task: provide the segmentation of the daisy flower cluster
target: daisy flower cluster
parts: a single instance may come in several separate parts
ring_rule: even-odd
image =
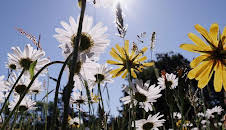
[[[202,128],[206,128],[208,127],[213,128],[217,128],[221,127],[224,121],[225,121],[224,116],[224,109],[220,106],[216,106],[210,109],[208,109],[204,112],[199,112],[197,115],[198,120],[200,123],[201,125],[202,123]]]
[[[4,76],[1,76],[0,79],[1,88],[0,93],[1,93],[0,100],[4,105],[1,109],[1,113],[5,107],[7,100],[9,103],[8,107],[11,112],[13,110],[20,98],[20,96],[24,94],[29,85],[32,80],[33,76],[44,66],[50,62],[50,60],[49,59],[44,57],[45,56],[45,52],[43,50],[35,49],[29,44],[28,43],[25,47],[23,51],[18,47],[12,47],[12,53],[8,53],[8,61],[6,64],[6,68],[9,69],[10,74],[9,72],[8,78],[4,80]],[[18,110],[20,112],[26,112],[30,110],[35,110],[36,108],[36,100],[33,98],[35,97],[43,91],[44,91],[44,89],[41,82],[37,79],[39,78],[35,79],[33,83],[23,99],[19,105]],[[47,69],[46,68],[43,72],[42,70],[41,76],[45,75],[47,73]],[[31,75],[32,67],[33,69],[33,75]]]
[[[78,50],[78,54],[77,65],[74,76],[74,80],[75,82],[72,94],[71,93],[70,103],[71,105],[75,104],[77,109],[82,110],[81,106],[93,103],[98,103],[102,98],[101,92],[103,88],[99,86],[105,86],[108,84],[113,82],[112,77],[110,73],[112,69],[105,64],[100,64],[98,63],[100,55],[104,52],[106,47],[109,45],[110,41],[108,38],[107,27],[102,24],[104,23],[98,22],[97,24],[93,24],[93,17],[86,15],[85,14],[83,22],[83,26],[81,35],[81,39]],[[62,50],[62,54],[65,59],[72,53],[75,45],[75,41],[77,33],[79,20],[79,15],[76,20],[72,17],[69,18],[69,23],[62,21],[61,24],[64,28],[57,28],[54,30],[58,33],[54,35],[54,36],[60,44],[59,46]],[[67,69],[68,73],[70,70],[70,61],[69,61]],[[94,87],[98,85],[98,90]],[[97,91],[97,93],[94,92]]]

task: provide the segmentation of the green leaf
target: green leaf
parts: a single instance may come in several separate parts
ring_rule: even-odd
[[[34,70],[37,63],[37,59],[36,61],[32,62],[29,68],[30,78],[31,80],[34,76]]]

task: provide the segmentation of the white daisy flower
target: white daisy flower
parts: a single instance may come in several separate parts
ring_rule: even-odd
[[[160,94],[160,93],[162,89],[158,86],[152,85],[149,87],[149,83],[145,83],[144,85],[140,86],[140,84],[136,84],[136,91],[133,92],[134,102],[135,105],[137,105],[137,104],[147,112],[150,111],[152,111],[152,103],[157,101],[158,98],[162,96],[162,94]],[[124,104],[128,104],[131,103],[132,99],[132,96],[130,92],[129,91],[129,96],[126,96],[120,99]],[[132,107],[132,104],[130,104],[130,107]],[[140,80],[136,80],[137,82]],[[147,89],[144,88],[149,88]]]
[[[106,38],[108,37],[106,33],[107,29],[107,27],[103,26],[104,25],[100,22],[93,26],[93,18],[86,15],[84,16],[83,25],[81,39],[81,41],[79,49],[79,60],[80,58],[83,63],[86,59],[86,57],[95,59],[101,55],[99,54],[104,52],[104,50],[109,43],[111,41]],[[77,33],[78,26],[79,20],[79,16],[76,23],[73,17],[70,17],[69,20],[69,24],[63,21],[61,23],[64,29],[58,28],[55,29],[55,31],[59,34],[55,34],[54,36],[61,44],[58,46],[62,49],[62,53],[65,58],[69,56],[72,52],[73,51],[74,43]]]
[[[93,87],[97,84],[99,83],[105,85],[107,83],[111,83],[113,82],[112,77],[113,76],[109,73],[112,69],[113,68],[109,68],[108,69],[107,64],[101,64],[103,65],[98,65],[96,69],[95,69],[96,71],[94,76],[95,78],[95,80],[91,80],[91,86],[93,86]]]
[[[196,114],[198,115],[196,116],[201,117],[205,117],[204,113],[200,112]]]
[[[22,75],[22,76],[18,82],[14,90],[17,94],[22,94],[28,86],[31,80],[29,76],[27,75]],[[31,94],[37,94],[41,92],[42,90],[43,92],[42,83],[37,80],[39,79],[36,79],[33,83],[31,87],[30,88],[28,93]],[[10,77],[8,81],[7,80],[6,85],[9,87],[7,88],[12,88],[18,77],[16,73],[14,72],[13,72]]]
[[[181,113],[177,112],[173,112],[173,118],[176,119],[181,119],[182,115],[181,117]]]
[[[188,127],[192,127],[193,125],[190,121],[186,121],[183,125],[183,127],[187,128]]]
[[[114,6],[117,2],[117,0],[87,0],[88,3],[89,1],[89,3],[94,5],[95,8],[100,8],[101,7],[106,8],[110,8],[114,7]]]
[[[37,63],[34,70],[35,70],[35,73],[40,70],[43,66],[50,62],[50,60],[46,58],[42,58],[45,56],[45,52],[42,50],[37,50],[33,48],[30,44],[27,44],[25,47],[23,52],[21,51],[19,47],[12,47],[13,54],[8,53],[8,60],[9,62],[5,65],[9,67],[8,68],[20,70],[25,69],[25,74],[29,74],[29,71],[28,71],[31,64],[33,62],[37,60]]]
[[[8,62],[5,63],[5,67],[10,70],[16,70],[17,69],[16,62],[12,61],[9,57],[8,59]]]
[[[1,88],[0,86],[0,92],[1,92],[5,93],[9,91],[9,87],[7,85],[5,80],[4,79],[5,76],[0,76],[0,84]]]
[[[215,106],[215,107],[211,109],[207,109],[206,112],[205,116],[209,119],[211,118],[215,118],[214,117],[215,112],[216,114],[220,115],[222,111],[223,111],[225,110],[221,108],[223,107],[219,106]]]
[[[85,104],[88,100],[87,96],[83,95],[82,96],[80,92],[72,92],[70,100],[71,105],[72,104]]]
[[[31,110],[35,110],[36,109],[35,104],[36,106],[36,102],[30,99],[32,98],[29,96],[25,96],[20,104],[18,110],[20,111],[18,112],[23,112]],[[8,106],[11,112],[13,110],[19,100],[20,96],[16,94],[15,94],[13,99],[14,100],[9,102],[9,106]]]
[[[78,67],[76,69],[74,77],[75,84],[74,85],[74,90],[78,90],[77,89],[81,91],[81,90],[86,87],[83,86],[85,86],[85,82],[86,82],[90,90],[93,88],[91,80],[92,81],[96,80],[95,79],[94,75],[96,74],[96,68],[100,65],[97,63],[92,61],[87,58],[86,62],[82,63],[83,62],[79,62]]]
[[[222,125],[222,123],[220,122],[216,123],[215,121],[214,126],[217,127],[221,127]]]
[[[170,74],[166,73],[165,75],[162,75],[162,77],[158,78],[158,85],[161,86],[162,89],[166,89],[164,88],[169,87],[171,89],[175,89],[178,85],[178,78],[175,77],[177,76],[172,73]]]
[[[202,125],[206,125],[210,123],[208,120],[202,120],[201,123]]]
[[[0,103],[4,103],[6,97],[4,93],[1,91],[0,92]]]
[[[6,84],[6,81],[4,80],[4,76],[0,76],[0,103],[4,103],[6,98],[7,97],[9,92],[9,88]]]
[[[161,113],[158,113],[154,115],[152,116],[153,115],[149,115],[147,120],[145,119],[143,119],[135,121],[136,126],[136,130],[158,130],[158,126],[159,127],[163,126],[163,124],[165,121],[165,119],[159,119],[163,117],[163,115],[158,115]],[[134,124],[133,125],[134,127]]]
[[[70,117],[72,116],[68,116],[68,122],[69,126],[73,127],[74,128],[79,128],[82,123],[83,125],[83,120],[81,120],[77,117],[73,118]]]

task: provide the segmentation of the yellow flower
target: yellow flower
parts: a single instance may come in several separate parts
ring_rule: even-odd
[[[182,123],[182,130],[188,130],[187,126],[188,128],[191,123],[189,122],[191,121],[185,120],[185,121],[183,125]],[[177,128],[180,128],[181,126],[182,121],[180,120],[179,119],[176,123]]]
[[[91,92],[91,96],[93,103],[98,103],[100,101],[100,97],[99,96],[92,93]]]
[[[79,128],[80,126],[79,122],[79,118],[75,117],[77,118],[72,118],[69,114],[68,117],[68,124],[73,128]]]
[[[190,79],[194,79],[198,80],[198,87],[200,88],[204,88],[208,83],[211,78],[214,71],[215,71],[214,76],[214,88],[216,92],[220,92],[222,88],[222,84],[224,86],[224,90],[226,90],[226,26],[224,29],[222,35],[219,31],[219,25],[215,23],[211,25],[209,33],[205,28],[204,28],[200,25],[195,25],[195,29],[201,34],[208,44],[207,44],[200,38],[194,34],[189,32],[188,37],[196,44],[181,44],[180,47],[185,50],[197,53],[200,53],[200,56],[199,56],[193,60],[190,64],[191,68],[193,68],[188,74],[188,78]]]
[[[119,68],[115,69],[110,72],[113,76],[112,77],[114,78],[119,76],[123,73],[122,78],[125,78],[129,70],[130,72],[131,70],[131,74],[133,78],[137,78],[137,76],[135,72],[136,71],[142,72],[142,69],[145,67],[151,66],[155,63],[152,62],[142,63],[144,61],[148,58],[142,54],[146,51],[147,51],[147,47],[144,47],[138,54],[132,49],[130,54],[129,52],[129,41],[127,40],[125,40],[125,45],[124,47],[120,47],[117,43],[116,45],[116,49],[114,48],[110,51],[110,55],[115,59],[118,61],[108,60],[107,63],[119,66]],[[130,70],[127,69],[129,68]]]

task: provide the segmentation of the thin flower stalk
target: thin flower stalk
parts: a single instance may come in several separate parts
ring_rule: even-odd
[[[74,83],[73,79],[77,60],[78,54],[79,42],[81,38],[82,29],[82,25],[85,12],[86,4],[86,0],[83,0],[82,3],[81,11],[80,16],[79,25],[77,33],[77,36],[74,42],[75,43],[74,48],[72,54],[73,52],[72,60],[73,58],[72,62],[71,71],[70,71],[68,84],[65,88],[65,95],[63,95],[65,100],[64,103],[64,107],[63,122],[62,129],[66,129],[68,117],[68,110],[69,106],[70,98],[74,84]]]
[[[9,114],[9,115],[3,124],[1,130],[5,130],[6,125],[8,124],[11,118],[15,112],[18,108],[23,99],[27,93],[37,77],[41,74],[41,72],[49,66],[55,64],[62,64],[65,62],[61,61],[55,61],[51,62],[42,67],[35,75],[30,82],[28,86],[25,90],[22,95],[21,94],[19,100],[13,109]]]
[[[48,97],[47,95],[46,100],[46,104],[44,106],[45,120],[45,130],[47,130],[47,126],[48,116],[48,100],[49,102]],[[43,87],[44,85],[44,89],[46,86],[46,94],[50,93],[49,92],[48,87],[49,89],[49,73],[47,73],[48,77],[47,82],[47,87],[44,81]],[[52,126],[52,125],[51,124],[51,126]]]
[[[131,100],[132,104],[132,110],[131,112],[129,108],[130,113],[129,111],[130,115],[129,124],[129,129],[131,129],[132,123],[133,121],[134,123],[134,127],[136,128],[135,120],[136,118],[136,113],[134,103],[134,95],[133,94],[131,95],[132,99],[131,98],[132,102]],[[128,75],[129,89],[130,93],[132,93],[133,93],[132,82],[132,78],[131,67],[128,62],[126,62],[126,66],[128,71]],[[129,59],[128,55],[127,55],[125,50],[124,49],[125,56],[126,54],[126,59]],[[131,113],[132,115],[132,122],[131,119]]]
[[[60,85],[60,82],[65,68],[68,62],[72,55],[71,53],[65,61],[62,67],[58,76],[56,87],[55,92],[54,103],[53,112],[52,121],[51,130],[54,130],[56,128],[56,124],[57,110],[58,97]]]
[[[24,73],[25,71],[25,70],[24,68],[15,82],[8,95],[4,103],[0,112],[0,116],[1,114],[5,108],[6,105],[10,97],[10,96],[12,93],[17,84]]]

